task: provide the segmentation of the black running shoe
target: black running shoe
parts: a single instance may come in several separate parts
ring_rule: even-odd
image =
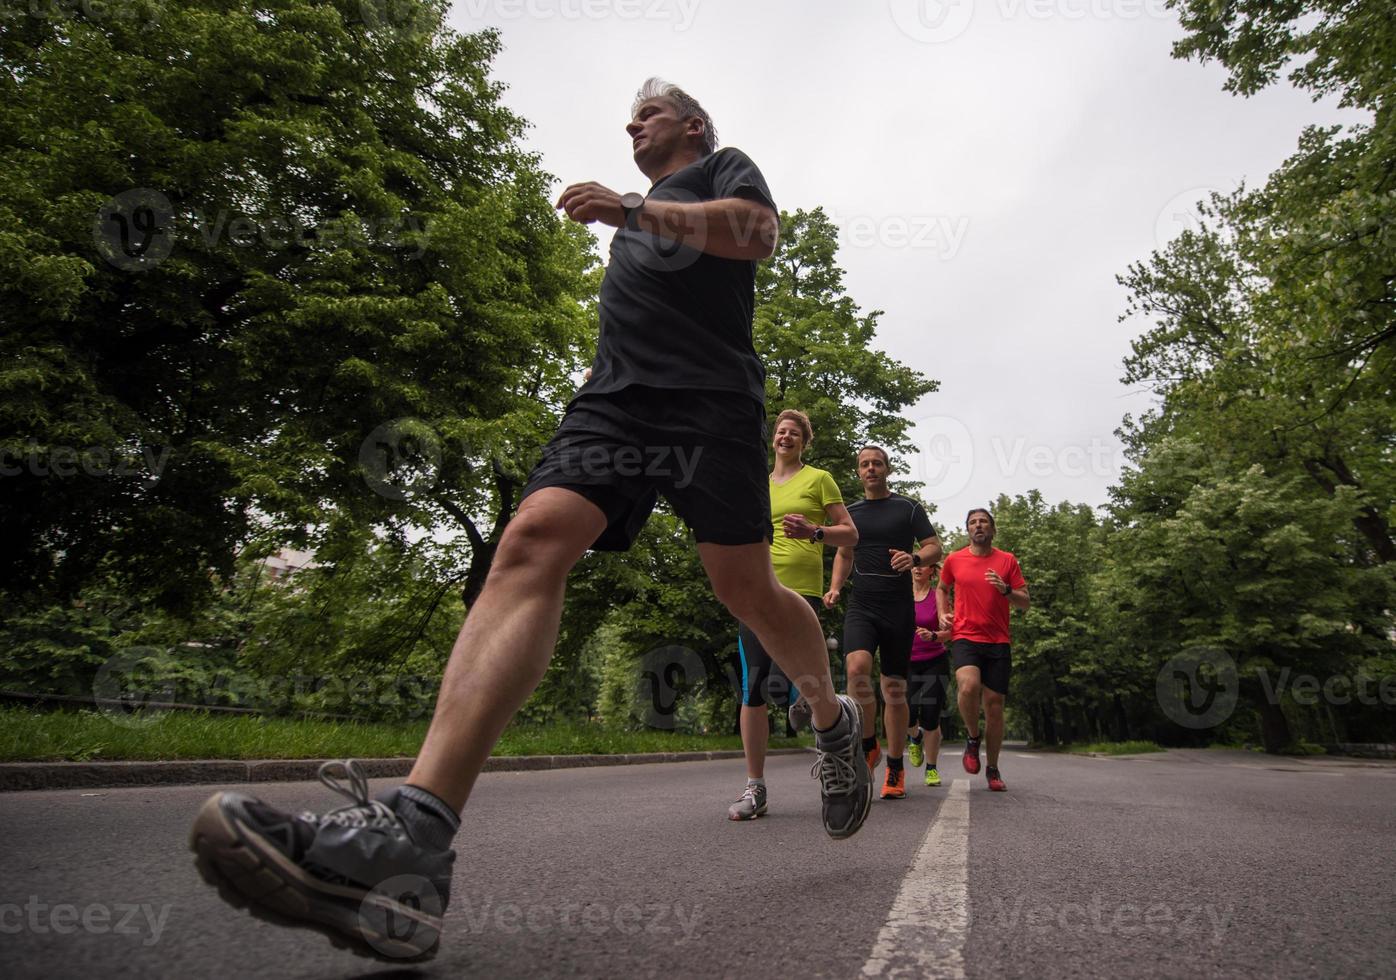
[[[190,842],[201,875],[227,902],[275,924],[315,929],[328,937],[333,944],[362,955],[398,962],[429,959],[438,948],[444,910],[448,901],[454,851],[431,851],[416,844],[392,808],[369,798],[367,779],[356,762],[326,762],[319,770],[320,781],[352,802],[322,815],[285,813],[244,794],[230,791],[215,794],[202,806],[191,829]]]
[[[816,748],[818,755],[810,774],[821,779],[822,815],[825,831],[836,840],[850,837],[860,829],[870,810],[872,799],[872,778],[862,748],[862,732],[861,711],[856,701],[846,695],[836,695],[843,711],[842,728],[824,734],[816,733]]]

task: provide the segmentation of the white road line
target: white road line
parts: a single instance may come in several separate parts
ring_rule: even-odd
[[[963,980],[965,973],[964,952],[968,930],[967,861],[969,818],[969,779],[955,779],[950,783],[946,797],[923,840],[861,973],[869,977],[930,977]]]

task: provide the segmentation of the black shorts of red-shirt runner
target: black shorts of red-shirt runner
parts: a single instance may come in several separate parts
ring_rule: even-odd
[[[745,624],[739,622],[738,645],[742,704],[749,707],[758,707],[766,704],[791,705],[798,697],[798,690],[765,650],[756,634]],[[823,608],[822,601],[819,597],[801,596],[808,602],[818,618]]]
[[[882,676],[903,679],[907,677],[910,653],[915,631],[915,608],[908,588],[905,602],[870,605],[852,603],[846,612],[843,631],[843,648],[845,656],[854,651],[865,650],[875,655]]]
[[[908,728],[920,726],[923,730],[935,730],[939,725],[942,712],[946,704],[949,672],[948,655],[943,654],[929,660],[909,661],[907,681],[907,700],[909,708]]]
[[[965,667],[978,667],[981,675],[981,682],[984,687],[1003,695],[1008,694],[1011,669],[1010,645],[1006,643],[983,643],[962,639],[954,639],[951,646],[951,652],[956,670]]]
[[[700,543],[742,545],[771,540],[765,407],[745,393],[702,390],[665,390],[633,384],[616,392],[580,396],[571,403],[559,428],[529,478],[523,498],[547,487],[561,487],[583,496],[604,513],[608,525],[591,547],[603,551],[625,551],[630,547],[662,494]]]

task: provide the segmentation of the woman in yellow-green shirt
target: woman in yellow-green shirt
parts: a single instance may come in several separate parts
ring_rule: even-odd
[[[858,534],[835,482],[828,472],[802,463],[801,454],[814,439],[810,421],[804,413],[789,408],[778,415],[772,441],[776,461],[769,482],[773,530],[772,561],[777,580],[806,599],[817,614],[823,606],[823,547],[854,547]],[[787,704],[798,698],[798,693],[745,624],[738,624],[742,703],[740,725],[748,777],[745,793],[728,809],[729,820],[747,820],[762,816],[767,810],[764,764],[768,742],[767,703]]]

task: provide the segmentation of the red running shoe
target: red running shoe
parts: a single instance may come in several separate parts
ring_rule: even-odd
[[[972,775],[980,773],[980,760],[979,756],[980,738],[967,739],[966,748],[962,759],[965,772]]]
[[[999,771],[996,767],[987,767],[986,772],[989,790],[999,792],[1006,791],[1006,785]]]

